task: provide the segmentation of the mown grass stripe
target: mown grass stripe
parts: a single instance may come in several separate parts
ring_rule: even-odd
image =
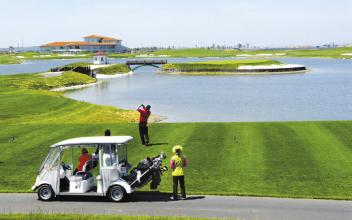
[[[272,126],[268,124],[264,124],[262,127],[263,138],[265,147],[265,153],[266,171],[267,171],[265,179],[268,187],[268,193],[279,193],[285,195],[304,195],[304,188],[309,186],[313,177],[313,182],[320,183],[320,171],[312,158],[314,157],[305,149],[305,143],[300,139],[298,134],[290,127],[286,125],[278,124]],[[305,179],[308,175],[309,179]]]

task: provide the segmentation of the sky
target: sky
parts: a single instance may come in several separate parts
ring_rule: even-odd
[[[129,47],[158,46],[195,47],[215,44],[224,45],[250,44],[251,46],[272,47],[318,45],[331,43],[340,44],[352,44],[352,0],[346,0],[215,0],[179,0],[175,1],[165,0],[70,0],[0,0],[0,47],[18,46],[36,46],[55,41],[81,41],[82,37],[91,34],[99,34],[122,39],[122,44]]]

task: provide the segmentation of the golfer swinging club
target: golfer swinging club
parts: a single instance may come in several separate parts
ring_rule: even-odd
[[[150,110],[151,106],[150,105],[144,106],[142,103],[137,109],[137,110],[140,114],[139,123],[139,131],[142,144],[143,145],[148,145],[149,143],[149,137],[147,123],[149,117],[151,113]]]

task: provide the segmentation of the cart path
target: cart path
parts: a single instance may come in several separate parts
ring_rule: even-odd
[[[0,213],[76,213],[140,215],[169,216],[175,215],[176,216],[211,217],[237,217],[238,219],[275,220],[289,220],[293,219],[306,220],[352,220],[352,201],[317,200],[305,199],[292,199],[270,198],[223,196],[190,196],[187,200],[171,201],[168,194],[136,193],[130,196],[127,202],[119,203],[112,203],[107,201],[102,197],[63,197],[51,202],[42,202],[37,199],[37,195],[33,193],[4,193],[0,195]]]

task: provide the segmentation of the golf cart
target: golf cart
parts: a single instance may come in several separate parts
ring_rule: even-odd
[[[133,138],[129,136],[99,136],[97,137],[83,137],[65,140],[61,142],[52,145],[50,151],[41,166],[35,183],[32,187],[33,191],[38,191],[38,198],[43,201],[51,200],[55,197],[61,195],[82,195],[105,196],[114,202],[118,202],[122,200],[129,194],[150,182],[150,187],[155,190],[160,183],[160,177],[163,171],[167,170],[167,167],[162,167],[162,160],[166,158],[164,152],[153,158],[148,157],[144,159],[134,168],[129,172],[132,165],[128,163],[127,150],[127,145]],[[78,157],[82,148],[89,149],[90,152],[95,152],[91,158],[85,162],[82,171],[76,172],[72,172],[76,165],[75,161]]]

